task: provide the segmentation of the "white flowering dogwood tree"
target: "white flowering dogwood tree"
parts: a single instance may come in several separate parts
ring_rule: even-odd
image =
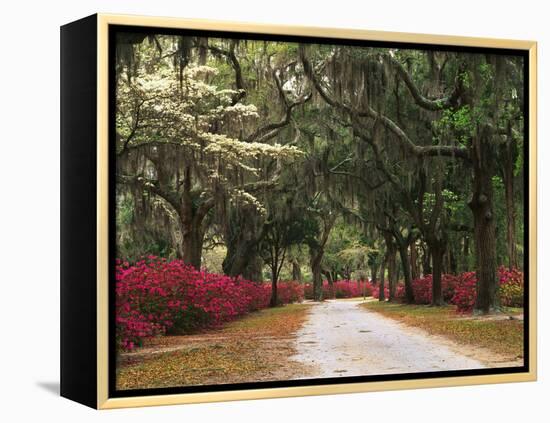
[[[152,65],[150,60],[146,66],[135,63],[127,65],[134,68],[127,77],[118,76],[116,94],[117,180],[120,186],[132,189],[136,201],[142,201],[144,196],[166,212],[173,230],[177,255],[194,267],[200,267],[208,215],[217,207],[221,210],[233,206],[251,209],[257,215],[265,215],[266,210],[255,194],[260,190],[271,189],[277,185],[278,173],[282,166],[300,159],[304,155],[296,146],[282,145],[272,140],[290,121],[290,114],[294,107],[307,101],[307,96],[285,101],[285,109],[281,121],[262,125],[256,105],[243,103],[244,91],[240,68],[234,54],[235,44],[231,44],[228,51],[215,46],[213,51],[235,58],[234,66],[237,76],[235,89],[218,88],[214,82],[218,72],[216,68],[193,62],[186,63],[183,68],[174,68],[169,60],[161,55]],[[177,46],[169,43],[163,51],[167,57],[178,53]],[[282,84],[275,69],[273,75],[282,94]]]

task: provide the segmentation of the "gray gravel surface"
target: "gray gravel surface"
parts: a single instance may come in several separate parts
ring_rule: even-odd
[[[297,353],[292,359],[305,364],[312,365],[315,374],[307,377],[328,377],[387,374],[485,368],[484,364],[477,360],[457,353],[436,339],[378,314],[359,307],[361,301],[337,300],[330,300],[325,302],[313,304],[308,320],[296,335]]]

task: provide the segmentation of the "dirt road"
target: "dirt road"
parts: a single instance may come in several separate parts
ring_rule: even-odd
[[[330,300],[313,305],[307,322],[296,334],[296,354],[291,359],[304,364],[312,366],[314,374],[307,377],[328,377],[420,372],[485,368],[482,362],[459,353],[456,348],[450,348],[448,342],[444,342],[360,307],[361,301],[339,300]]]

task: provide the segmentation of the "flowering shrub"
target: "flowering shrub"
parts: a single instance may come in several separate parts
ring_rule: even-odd
[[[395,293],[395,300],[400,301],[405,297],[405,293],[404,286],[403,284],[399,284],[396,286]],[[374,288],[373,289],[372,294],[373,298],[379,299],[379,295],[380,289],[379,285]],[[384,298],[387,299],[389,298],[389,287],[387,282],[386,281],[384,288]]]
[[[497,274],[499,285],[500,305],[511,307],[523,307],[524,289],[524,282],[523,273],[517,269],[510,270],[502,266],[498,270]],[[467,312],[472,310],[475,304],[476,298],[476,287],[477,281],[475,272],[467,272],[459,275],[460,281],[455,290],[455,294],[450,302],[456,305],[459,312]]]
[[[412,286],[415,300],[415,304],[431,304],[432,300],[432,291],[433,279],[432,275],[427,275],[412,281]],[[455,288],[457,283],[457,276],[446,274],[442,274],[441,279],[442,293],[443,301],[450,302],[455,292]],[[404,298],[404,286],[398,285],[402,287],[397,298]]]
[[[414,294],[415,304],[430,304],[432,299],[432,285],[433,281],[432,279],[432,275],[426,275],[425,277],[413,280],[412,285]]]
[[[377,286],[373,288],[372,293],[373,298],[379,299],[380,293],[380,285],[377,285]],[[384,298],[387,299],[389,298],[389,289],[387,285],[385,285],[384,288]]]
[[[296,302],[300,302],[304,300],[304,286],[296,281],[280,281],[277,286],[277,296],[279,304],[287,304]],[[268,299],[266,305],[269,301],[271,294],[271,284],[265,284],[264,287],[270,287],[267,290],[268,295]]]
[[[501,266],[498,270],[498,274],[500,289],[500,295],[501,305],[512,307],[523,307],[524,303],[524,280],[523,273],[516,269],[509,270],[509,269]]]
[[[365,296],[371,296],[373,288],[369,281],[363,282],[351,280],[339,280],[334,283],[332,287],[327,286],[328,294],[330,294],[332,298],[349,298]]]
[[[339,280],[330,285],[326,279],[323,283],[323,298],[327,299],[334,298],[351,298],[363,296],[363,291],[365,292],[365,296],[371,296],[372,294],[373,288],[370,282],[363,282],[352,280]],[[313,285],[309,283],[304,284],[304,293],[306,298],[311,299],[313,298]]]
[[[271,285],[200,271],[186,265],[181,260],[167,261],[152,255],[133,264],[117,261],[116,266],[116,333],[117,345],[123,349],[130,349],[142,345],[142,341],[146,338],[169,333],[187,333],[204,327],[215,326],[239,316],[268,306],[271,295]],[[303,287],[295,282],[280,282],[278,289],[280,304],[303,300]]]
[[[475,304],[476,298],[476,286],[477,284],[476,273],[472,271],[463,273],[457,276],[458,279],[455,288],[455,292],[449,303],[456,305],[459,312],[468,312],[472,310]]]
[[[442,274],[442,288],[443,300],[448,303],[456,305],[458,311],[462,313],[471,311],[475,305],[476,297],[476,286],[477,284],[476,273],[472,271],[456,275]],[[510,270],[501,266],[498,270],[498,275],[500,290],[500,301],[502,306],[517,307],[523,307],[524,280],[522,272],[516,269]],[[430,304],[432,299],[432,275],[426,275],[425,277],[413,280],[412,284],[415,300],[415,304]],[[398,284],[396,291],[396,300],[403,301],[405,294],[403,284]],[[374,298],[379,298],[379,287],[375,287],[372,294]],[[389,298],[389,291],[387,285],[385,288],[385,298]]]

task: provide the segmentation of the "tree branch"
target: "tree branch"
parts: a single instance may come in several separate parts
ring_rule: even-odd
[[[202,220],[206,215],[215,205],[215,201],[214,197],[209,197],[200,204],[195,212],[193,218],[197,220],[195,221],[201,222]]]
[[[173,207],[175,211],[179,213],[179,208],[180,204],[178,196],[175,192],[169,192],[160,188],[158,182],[158,181],[147,179],[141,176],[120,175],[120,173],[117,177],[117,183],[128,185],[139,185],[143,189],[148,192],[157,195],[163,199]]]
[[[375,111],[372,107],[368,106],[362,110],[358,110],[331,97],[321,85],[319,81],[314,74],[312,67],[305,54],[303,46],[300,46],[300,55],[306,76],[308,77],[321,97],[330,105],[348,113],[352,119],[355,117],[366,117],[382,123],[386,129],[396,136],[404,149],[411,154],[421,157],[432,157],[436,156],[455,157],[466,160],[470,160],[468,150],[460,147],[450,146],[426,146],[416,145],[398,125],[389,118],[383,114]]]
[[[244,85],[244,81],[242,75],[242,70],[238,59],[235,53],[236,41],[232,39],[230,45],[230,50],[224,50],[215,46],[209,44],[208,49],[220,55],[225,56],[230,63],[234,70],[235,74],[235,84],[237,92],[232,98],[231,105],[233,106],[243,99],[247,94]]]
[[[409,73],[400,62],[389,54],[380,54],[380,57],[396,69],[398,75],[403,80],[416,103],[416,104],[425,109],[434,111],[441,110],[453,107],[457,101],[461,91],[461,87],[458,78],[454,89],[451,95],[437,99],[429,99],[423,96]]]
[[[274,137],[279,133],[280,129],[286,126],[290,123],[293,109],[298,106],[304,104],[310,100],[312,96],[311,93],[301,97],[294,102],[290,102],[285,95],[281,82],[276,70],[274,70],[273,73],[277,88],[283,100],[285,107],[285,113],[280,121],[268,124],[255,130],[252,134],[246,137],[245,141],[250,142],[265,142]]]
[[[124,141],[122,148],[117,154],[117,156],[120,156],[126,152],[129,144],[135,135],[139,126],[140,114],[142,105],[145,103],[145,99],[143,99],[137,104],[136,108],[132,126],[130,133],[126,139]]]
[[[382,186],[387,182],[386,180],[380,181],[374,184],[365,178],[359,175],[354,174],[350,172],[344,171],[337,171],[329,170],[329,173],[337,175],[341,175],[351,177],[359,180],[365,184],[368,188],[368,189],[372,191]]]

